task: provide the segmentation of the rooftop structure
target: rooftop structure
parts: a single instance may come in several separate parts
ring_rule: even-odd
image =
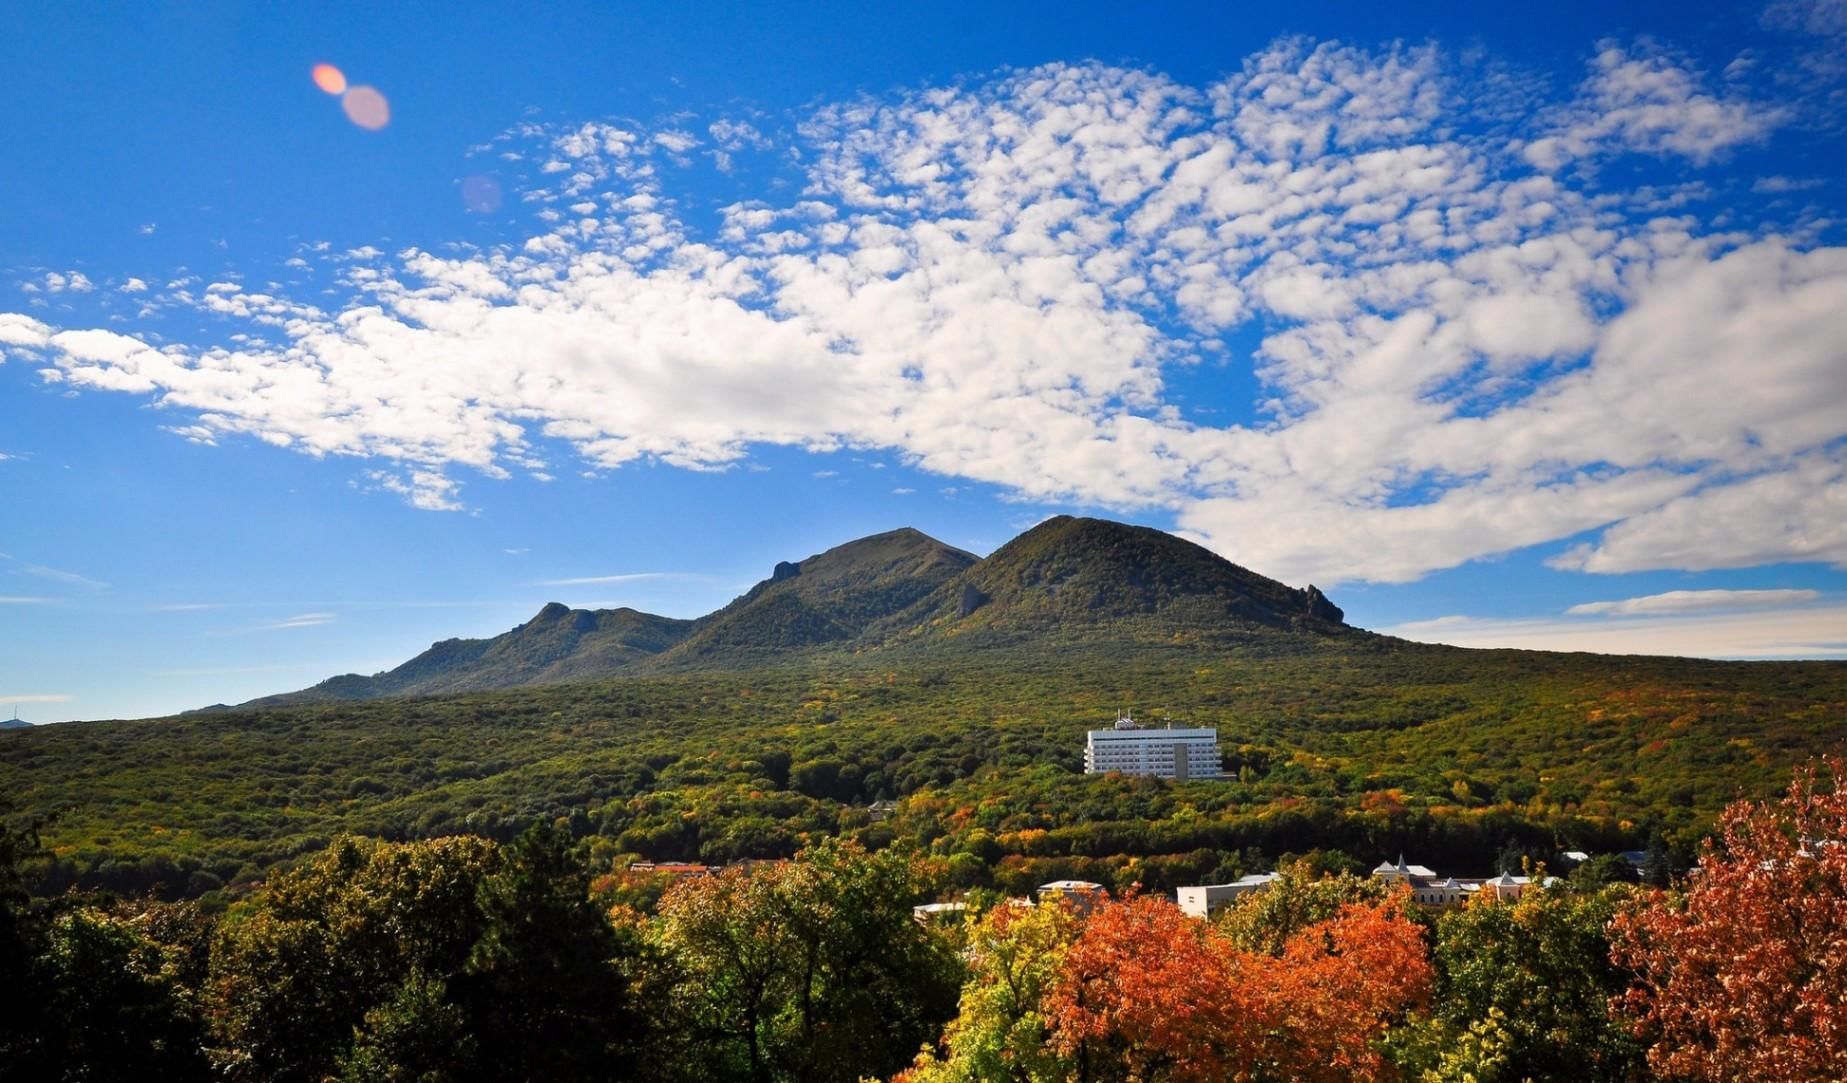
[[[1087,913],[1101,901],[1108,897],[1103,885],[1094,882],[1075,880],[1059,880],[1040,885],[1035,892],[1039,904],[1067,902],[1080,913]]]
[[[1110,729],[1088,730],[1085,754],[1086,774],[1116,773],[1176,779],[1217,778],[1222,773],[1216,728],[1143,728],[1127,714],[1120,714]]]
[[[1185,886],[1177,889],[1177,902],[1182,911],[1193,917],[1206,918],[1213,912],[1243,896],[1267,888],[1279,878],[1279,873],[1272,872],[1245,876],[1229,883],[1214,885]]]
[[[952,920],[969,910],[969,904],[963,901],[923,903],[913,907],[913,918],[922,924]]]
[[[1058,894],[1085,894],[1103,891],[1102,885],[1094,882],[1075,880],[1059,880],[1042,884],[1035,891],[1041,897]]]
[[[695,876],[714,875],[718,870],[709,865],[696,863],[635,861],[628,865],[628,872],[640,874],[664,874],[676,876]]]
[[[1373,876],[1390,881],[1404,881],[1412,879],[1436,879],[1436,873],[1428,867],[1417,865],[1407,865],[1402,853],[1395,864],[1391,862],[1383,862],[1371,872]]]
[[[1443,908],[1465,904],[1469,899],[1484,895],[1497,901],[1512,901],[1535,886],[1534,878],[1503,873],[1493,879],[1440,877],[1426,866],[1407,864],[1402,854],[1396,863],[1384,862],[1374,869],[1372,875],[1391,884],[1402,884],[1410,889],[1413,901],[1428,907]]]

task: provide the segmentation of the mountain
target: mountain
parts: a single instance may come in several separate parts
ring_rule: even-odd
[[[714,662],[731,664],[858,639],[872,624],[900,613],[978,563],[979,558],[908,527],[849,542],[799,562],[777,563],[771,576],[722,609],[700,620],[692,635],[661,658],[662,667],[703,668]]]
[[[29,729],[34,727],[34,724],[19,719],[15,717],[10,719],[0,719],[0,730],[21,729]]]
[[[1313,639],[1349,632],[1341,610],[1312,586],[1297,590],[1238,566],[1197,545],[1155,529],[1063,515],[1037,525],[983,560],[908,527],[852,541],[800,561],[776,563],[771,575],[722,609],[690,622],[623,609],[588,612],[550,603],[528,622],[492,639],[447,639],[389,672],[335,676],[311,688],[252,701],[250,707],[449,693],[589,680],[624,674],[745,669],[822,654],[915,649],[938,653],[1003,646],[1106,646],[1126,642],[1216,646],[1263,644],[1292,650]]]
[[[695,622],[658,616],[627,608],[594,611],[573,609],[556,602],[545,605],[531,620],[491,639],[450,639],[433,644],[429,649],[396,668],[370,676],[349,674],[333,677],[305,690],[254,700],[244,706],[271,707],[329,701],[429,695],[531,685],[551,684],[609,676],[658,655],[689,635]]]
[[[1059,516],[1034,526],[875,631],[886,645],[909,643],[936,646],[953,639],[985,644],[1041,640],[1208,641],[1332,634],[1346,629],[1343,612],[1314,587],[1292,588],[1234,564],[1196,544],[1155,529],[1095,519]]]

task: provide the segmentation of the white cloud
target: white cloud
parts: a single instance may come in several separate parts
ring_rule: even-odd
[[[309,612],[295,615],[261,626],[259,630],[286,630],[321,626],[336,620],[336,614],[329,612]]]
[[[411,469],[406,477],[383,471],[368,471],[366,476],[376,488],[404,497],[414,508],[433,511],[463,511],[465,506],[453,498],[460,485],[437,469]]]
[[[66,292],[83,293],[92,292],[95,288],[94,283],[82,272],[73,270],[65,272],[47,272],[42,279],[43,288],[48,292],[54,294]]]
[[[1491,121],[1521,130],[1522,144],[1456,135],[1475,107],[1470,72],[1431,47],[1373,50],[1289,39],[1251,58],[1219,84],[1191,87],[1152,72],[1057,63],[981,81],[823,108],[800,130],[806,186],[794,202],[739,201],[710,236],[682,223],[658,165],[677,137],[600,124],[527,129],[548,187],[530,193],[539,230],[519,245],[445,255],[353,249],[346,297],[328,305],[216,283],[181,303],[264,333],[228,346],[186,347],[0,313],[0,342],[48,354],[47,380],[147,396],[183,419],[173,430],[203,443],[248,436],[307,454],[370,459],[362,483],[431,510],[461,509],[461,471],[497,478],[537,469],[542,441],[569,445],[589,475],[640,460],[705,471],[746,465],[755,445],[892,453],[907,466],[1037,501],[1169,510],[1196,537],[1237,561],[1293,581],[1392,580],[1602,529],[1561,564],[1589,571],[1842,558],[1836,444],[1847,432],[1847,359],[1835,328],[1847,301],[1847,252],[1774,232],[1717,234],[1660,213],[1686,186],[1611,191],[1581,171],[1534,176],[1530,159],[1637,150],[1698,162],[1770,133],[1776,110],[1709,89],[1698,74],[1650,47],[1604,49],[1577,101],[1511,116],[1498,83]],[[1168,380],[1237,334],[1262,385],[1252,422],[1216,426],[1184,420]],[[755,145],[743,130],[710,126],[714,146]],[[1746,525],[1769,508],[1784,516],[1754,544]]]
[[[1745,567],[1781,562],[1824,562],[1847,569],[1847,452],[1800,456],[1791,467],[1734,482],[1716,484],[1640,513],[1610,528],[1594,543],[1577,546],[1553,560],[1555,566],[1569,570],[1608,573],[1674,568],[1698,570]]]
[[[1805,658],[1847,658],[1847,607],[1839,604],[1786,610],[1673,616],[1645,615],[1622,620],[1554,618],[1478,618],[1455,616],[1379,629],[1384,634],[1420,641],[1470,647],[1742,659]]]
[[[1631,49],[1606,41],[1590,63],[1591,73],[1580,88],[1577,100],[1559,110],[1543,135],[1524,146],[1525,159],[1541,169],[1554,170],[1570,161],[1601,153],[1626,152],[1679,155],[1701,165],[1733,147],[1762,141],[1784,117],[1781,110],[1736,97],[1721,97],[1703,88],[1700,76],[1679,60],[1645,44]]]
[[[748,146],[761,149],[769,146],[770,142],[757,127],[747,121],[730,118],[721,118],[708,125],[707,132],[718,146],[727,151],[736,151]]]
[[[1820,596],[1818,591],[1810,589],[1709,589],[1705,590],[1681,590],[1619,600],[1584,603],[1572,606],[1566,611],[1570,615],[1597,615],[1626,616],[1699,612],[1730,609],[1761,609],[1794,605],[1814,601]]]
[[[15,704],[40,703],[63,703],[72,701],[75,697],[69,694],[0,694],[0,702],[10,705]]]
[[[1782,194],[1815,189],[1823,186],[1826,182],[1818,178],[1794,178],[1778,175],[1759,177],[1752,185],[1752,191],[1761,194]]]
[[[0,313],[0,345],[30,348],[41,348],[49,344],[51,331],[47,325],[33,318],[18,313]]]
[[[49,604],[53,599],[47,597],[10,595],[0,595],[0,605],[34,605]]]
[[[137,277],[129,277],[118,288],[119,292],[130,294],[142,293],[148,290],[148,284],[143,280]]]

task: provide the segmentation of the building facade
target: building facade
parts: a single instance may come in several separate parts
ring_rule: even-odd
[[[1243,896],[1267,888],[1279,878],[1279,873],[1251,874],[1226,884],[1187,886],[1179,887],[1176,892],[1176,899],[1180,909],[1191,917],[1205,918],[1217,910]]]
[[[1372,871],[1372,876],[1394,886],[1401,885],[1410,889],[1413,901],[1426,907],[1442,909],[1464,905],[1474,898],[1484,897],[1499,901],[1512,901],[1537,885],[1532,878],[1504,873],[1492,879],[1441,877],[1425,866],[1408,864],[1401,854],[1396,864],[1385,861]]]
[[[1116,773],[1176,779],[1218,778],[1221,774],[1221,761],[1216,728],[1143,728],[1126,716],[1119,717],[1112,728],[1088,731],[1085,755],[1085,773],[1090,774]]]

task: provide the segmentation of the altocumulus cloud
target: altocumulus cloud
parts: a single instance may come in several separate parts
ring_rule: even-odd
[[[436,512],[464,506],[460,473],[542,473],[560,444],[595,471],[646,459],[706,471],[746,461],[753,445],[890,450],[922,470],[996,484],[1025,499],[1167,509],[1198,540],[1285,579],[1403,581],[1480,557],[1591,532],[1557,563],[1588,573],[1813,559],[1847,566],[1847,345],[1847,252],[1798,229],[1707,232],[1691,218],[1660,217],[1661,191],[1612,188],[1595,163],[1627,155],[1681,175],[1770,137],[1787,115],[1648,43],[1602,43],[1567,99],[1538,101],[1435,47],[1364,47],[1282,40],[1212,86],[1188,86],[1151,71],[1065,63],[819,109],[799,126],[800,198],[737,204],[703,237],[676,215],[673,181],[696,137],[602,123],[520,130],[540,185],[526,194],[542,225],[522,243],[454,255],[357,249],[336,262],[348,299],[327,307],[226,282],[169,289],[152,302],[197,309],[248,328],[231,346],[195,347],[0,313],[0,342],[64,386],[147,395],[186,418],[175,431],[206,444],[245,435],[306,453],[373,459],[366,483]],[[1214,358],[1253,364],[1264,387],[1252,423],[1214,426],[1184,416],[1169,392],[1174,368]],[[1774,506],[1777,530],[1744,531],[1735,511]],[[748,141],[711,129],[727,155]]]

